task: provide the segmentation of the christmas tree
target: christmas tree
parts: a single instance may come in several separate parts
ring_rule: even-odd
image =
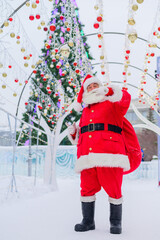
[[[51,13],[51,19],[47,26],[44,26],[44,31],[46,31],[46,37],[40,58],[33,73],[34,74],[31,80],[31,95],[26,103],[26,111],[23,115],[23,119],[25,122],[29,122],[29,116],[31,116],[31,124],[38,128],[38,118],[37,109],[41,114],[41,118],[45,119],[50,131],[56,133],[57,125],[65,116],[65,121],[70,122],[76,121],[81,117],[73,110],[68,110],[68,108],[76,98],[80,88],[81,82],[87,73],[91,72],[91,66],[90,61],[92,58],[89,53],[89,47],[86,42],[86,38],[83,31],[83,25],[80,23],[77,4],[76,4],[75,0],[55,0],[53,4],[53,10]],[[36,130],[32,129],[32,145],[37,144],[37,136],[39,140],[39,144],[42,145],[47,143],[47,137],[43,132],[39,138]],[[29,138],[29,131],[28,128],[23,130],[19,142],[23,144],[27,143]],[[64,131],[66,127],[63,120],[61,124],[60,132]],[[67,145],[69,141],[65,138],[62,143]],[[29,104],[34,106],[33,110],[28,110]],[[39,129],[43,129],[41,125]],[[19,134],[18,132],[17,137],[18,139]],[[37,123],[34,123],[36,119]]]

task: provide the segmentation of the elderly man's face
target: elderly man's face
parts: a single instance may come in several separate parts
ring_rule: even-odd
[[[89,84],[87,88],[87,92],[89,92],[96,88],[99,88],[99,84],[97,83],[92,83],[90,84]]]

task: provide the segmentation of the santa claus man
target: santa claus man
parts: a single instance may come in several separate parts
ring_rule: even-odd
[[[80,120],[79,127],[74,124],[68,127],[70,141],[74,144],[77,144],[77,159],[75,167],[76,172],[80,172],[81,184],[81,198],[83,219],[81,223],[75,225],[75,231],[81,232],[95,229],[94,214],[95,203],[96,197],[96,193],[100,191],[102,187],[106,192],[108,194],[110,206],[110,233],[116,234],[120,234],[122,230],[121,226],[122,210],[122,195],[121,188],[122,184],[123,172],[130,170],[130,162],[126,151],[124,138],[122,133],[123,123],[123,119],[130,105],[131,97],[127,91],[123,90],[116,86],[103,86],[99,79],[94,76],[88,74],[84,80],[80,90],[75,108],[77,110],[82,110],[81,102],[85,104]]]

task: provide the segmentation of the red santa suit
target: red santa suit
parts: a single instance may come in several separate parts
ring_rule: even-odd
[[[122,204],[122,196],[121,189],[123,174],[124,171],[129,171],[130,167],[130,162],[126,150],[124,138],[122,133],[123,123],[123,119],[130,105],[131,97],[127,91],[123,90],[116,86],[106,87],[100,87],[100,91],[102,89],[104,96],[100,101],[86,106],[83,110],[79,125],[77,129],[76,134],[69,137],[74,144],[78,139],[77,146],[77,160],[75,166],[75,170],[81,174],[81,202],[88,202],[95,201],[95,194],[103,187],[109,197],[109,202],[115,204]],[[78,101],[80,103],[83,97],[83,95],[88,85],[93,82],[99,83],[99,80],[96,81],[95,77],[90,76],[85,79],[80,91]]]

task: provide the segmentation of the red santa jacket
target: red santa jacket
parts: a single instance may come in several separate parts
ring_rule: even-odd
[[[131,98],[130,94],[126,91],[121,91],[118,87],[114,86],[113,88],[113,95],[107,96],[103,102],[92,104],[84,108],[82,114],[79,125],[79,136],[77,146],[77,160],[75,166],[76,172],[80,172],[85,169],[96,167],[119,167],[123,168],[124,172],[130,172],[131,167],[130,164],[130,160],[128,156],[128,152],[126,148],[125,143],[126,139],[123,133],[119,133],[109,130],[109,125],[119,126],[117,127],[123,128],[124,115],[125,115],[129,107]],[[81,133],[81,128],[88,125],[94,123],[104,123],[104,130]]]

